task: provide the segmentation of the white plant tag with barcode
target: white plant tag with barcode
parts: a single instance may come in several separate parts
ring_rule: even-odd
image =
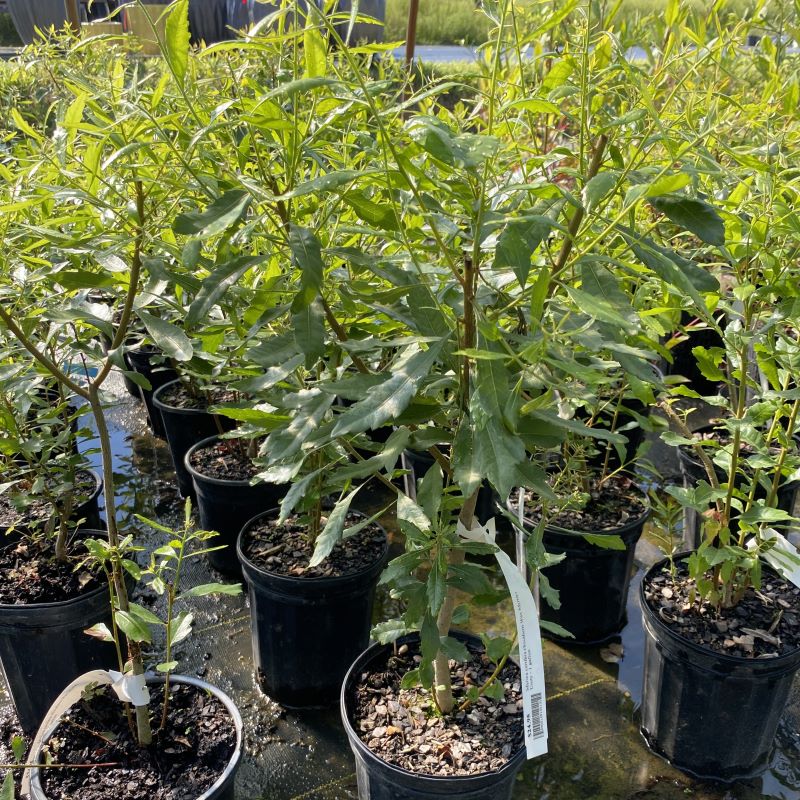
[[[761,531],[762,538],[775,541],[774,546],[762,554],[763,559],[788,581],[800,588],[800,556],[796,547],[777,531],[771,528]],[[746,545],[750,551],[758,546],[755,538],[751,538]]]
[[[498,549],[495,554],[509,589],[514,609],[518,634],[519,660],[523,706],[525,743],[528,759],[546,754],[548,737],[545,698],[545,690],[542,645],[538,614],[534,598],[524,577],[506,554]],[[457,530],[461,537],[474,541],[495,545],[495,520],[491,519],[485,526],[473,527],[470,531],[459,521]]]

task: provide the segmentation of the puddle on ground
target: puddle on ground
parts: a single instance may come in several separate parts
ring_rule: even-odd
[[[758,798],[800,800],[800,691],[796,688],[781,724],[769,766],[760,778],[727,786],[699,783],[684,776],[647,750],[638,730],[638,708],[641,697],[643,638],[638,601],[638,586],[644,570],[657,552],[645,540],[637,551],[639,570],[632,580],[627,625],[619,637],[624,652],[618,664],[604,661],[598,648],[565,647],[545,641],[544,656],[548,693],[549,755],[528,763],[519,774],[514,800],[669,800],[688,797],[697,800],[754,800]],[[199,675],[229,693],[240,709],[245,724],[246,752],[237,781],[237,800],[355,800],[357,796],[353,762],[337,709],[301,713],[284,710],[261,693],[252,676],[249,618],[244,595],[204,599],[196,608],[195,632],[178,655],[183,673]],[[141,542],[154,547],[162,534],[146,530],[132,515],[138,513],[168,526],[180,524],[183,504],[172,483],[170,456],[165,445],[149,435],[142,406],[125,393],[120,377],[115,374],[111,389],[117,401],[109,410],[115,460],[114,471],[121,521],[136,526]],[[508,634],[514,622],[510,602],[476,612],[470,626],[476,631]],[[9,759],[8,745],[16,727],[13,712],[4,696],[0,701],[0,758]],[[220,579],[199,559],[192,562],[185,580],[197,583]],[[379,594],[377,614],[392,607],[392,602],[385,593]],[[99,464],[99,455],[89,456]]]

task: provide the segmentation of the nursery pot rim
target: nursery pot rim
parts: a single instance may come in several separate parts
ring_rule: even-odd
[[[161,399],[161,395],[169,388],[178,383],[182,383],[181,378],[177,378],[164,384],[153,392],[153,403],[159,411],[167,411],[175,414],[196,415],[206,415],[212,413],[206,408],[183,408],[170,405]]]
[[[280,508],[274,508],[259,513],[247,521],[237,537],[236,546],[237,557],[245,570],[245,577],[247,577],[247,569],[286,589],[299,584],[305,586],[320,587],[335,586],[352,580],[368,573],[384,563],[389,549],[388,535],[384,527],[376,521],[372,521],[381,531],[384,536],[383,547],[379,556],[371,563],[358,571],[338,576],[308,577],[283,575],[267,571],[253,563],[243,552],[242,545],[244,535],[258,521],[265,517],[280,513]],[[357,513],[367,517],[363,512],[353,510],[351,513]]]
[[[34,612],[39,609],[44,610],[68,607],[78,604],[98,594],[108,592],[108,585],[103,579],[98,587],[88,592],[79,594],[64,600],[48,602],[24,603],[0,603],[0,614],[16,611],[29,610]],[[98,534],[101,536],[106,536],[106,531],[90,528],[77,528],[83,534]]]
[[[602,536],[623,535],[643,525],[651,515],[652,509],[647,493],[637,484],[633,484],[641,494],[645,507],[641,515],[614,528],[600,531],[586,530],[579,530],[560,527],[556,525],[546,525],[543,531],[568,537],[581,538],[587,535],[594,536]],[[515,525],[519,528],[519,519],[516,506],[513,504],[510,495],[506,500],[506,508],[513,516]],[[527,516],[523,516],[523,524],[535,529],[537,525]],[[524,534],[529,535],[528,530],[523,530]]]
[[[218,486],[239,487],[244,487],[256,485],[251,480],[243,479],[228,479],[215,477],[206,475],[193,466],[190,461],[191,456],[198,451],[209,447],[213,442],[220,441],[233,441],[231,440],[223,440],[219,434],[215,434],[200,441],[191,446],[184,456],[184,466],[193,479],[198,478],[207,483]]]
[[[743,656],[727,654],[705,647],[672,629],[662,621],[649,605],[645,593],[645,586],[648,580],[659,570],[670,562],[669,557],[664,557],[651,566],[644,574],[639,586],[639,597],[645,625],[650,625],[655,628],[659,636],[666,638],[696,653],[718,660],[721,664],[731,666],[741,666],[748,665],[757,666],[770,671],[787,666],[791,661],[797,660],[800,646],[782,655],[770,658],[750,658]],[[673,555],[673,561],[683,561],[694,553],[692,549]],[[780,577],[773,569],[764,563],[763,568],[770,570]]]
[[[343,725],[351,746],[357,748],[361,757],[381,764],[382,768],[398,775],[421,781],[445,784],[451,782],[458,781],[460,787],[468,789],[471,783],[477,784],[490,776],[498,776],[504,773],[518,770],[522,762],[528,759],[524,742],[517,752],[510,757],[507,763],[497,770],[482,772],[475,775],[459,776],[441,776],[412,771],[389,763],[370,750],[355,730],[349,718],[348,707],[349,685],[358,683],[357,673],[363,671],[369,653],[378,654],[380,650],[392,647],[373,641],[354,661],[344,677],[340,694],[340,712]],[[395,643],[402,643],[420,638],[418,633],[411,633],[398,638]],[[451,629],[450,635],[458,637],[459,633],[467,638],[479,638],[473,634]]]
[[[238,767],[242,757],[243,722],[239,710],[230,697],[223,691],[214,685],[194,676],[169,674],[170,683],[192,685],[214,695],[223,705],[233,721],[236,732],[236,744],[227,765],[216,781],[203,794],[198,796],[194,800],[207,800],[228,780],[230,776]],[[31,798],[46,798],[40,779],[40,768],[31,768]],[[165,683],[167,676],[149,672],[145,676],[148,684],[155,683]],[[43,738],[43,742],[50,738],[59,724],[59,719]],[[39,753],[31,754],[31,760],[39,758]]]

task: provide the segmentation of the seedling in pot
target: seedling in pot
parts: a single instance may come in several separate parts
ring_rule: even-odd
[[[150,551],[149,564],[142,569],[131,556],[144,549],[134,545],[131,536],[120,542],[120,552],[113,552],[105,541],[97,539],[86,539],[86,546],[94,562],[112,579],[114,563],[121,563],[129,574],[154,592],[157,597],[163,597],[165,607],[163,619],[137,602],[129,602],[126,610],[121,607],[116,597],[111,598],[115,608],[113,629],[101,624],[87,631],[92,636],[114,642],[120,661],[120,668],[124,672],[127,665],[123,664],[120,631],[130,640],[143,645],[154,645],[154,634],[163,635],[165,644],[162,658],[154,668],[165,676],[164,695],[159,730],[163,730],[167,722],[170,676],[178,665],[175,655],[177,646],[191,635],[194,615],[186,606],[186,601],[209,595],[238,595],[241,591],[241,584],[208,583],[181,590],[183,571],[189,560],[200,557],[214,549],[206,545],[215,538],[216,533],[196,529],[193,522],[191,500],[187,499],[184,506],[183,528],[174,530],[136,514],[138,520],[167,537],[168,541]]]

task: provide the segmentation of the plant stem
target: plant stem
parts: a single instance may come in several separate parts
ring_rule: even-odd
[[[129,612],[129,601],[119,549],[119,533],[117,528],[113,468],[113,456],[110,437],[97,386],[93,383],[89,389],[89,404],[96,423],[101,449],[108,538],[110,546],[114,553],[112,564],[112,577],[120,611]],[[152,741],[152,733],[149,716],[149,708],[145,706],[136,706],[137,738],[141,746],[148,746]],[[134,676],[144,674],[143,660],[139,643],[128,639],[128,650]]]
[[[454,701],[448,656],[440,649],[437,653],[434,663],[434,690],[436,705],[443,714],[449,714],[454,709]],[[449,634],[455,607],[456,592],[454,588],[450,587],[437,617],[437,626],[440,636],[445,636]],[[479,489],[476,489],[463,506],[458,520],[469,530],[472,526]],[[448,552],[448,566],[458,566],[464,563],[465,551],[460,548],[451,548]]]
[[[497,664],[495,669],[491,675],[478,690],[477,698],[483,696],[488,688],[499,676],[506,664],[510,656],[510,653],[517,641],[517,632],[515,631],[508,651]],[[468,697],[459,705],[458,710],[463,711],[475,702]]]
[[[578,231],[585,215],[585,210],[582,205],[574,213],[568,224],[568,234],[563,243],[555,264],[551,278],[548,294],[552,293],[556,277],[565,267],[573,248]],[[597,140],[589,167],[586,176],[586,182],[597,175],[602,164],[606,147],[608,142],[608,136],[602,133]]]

